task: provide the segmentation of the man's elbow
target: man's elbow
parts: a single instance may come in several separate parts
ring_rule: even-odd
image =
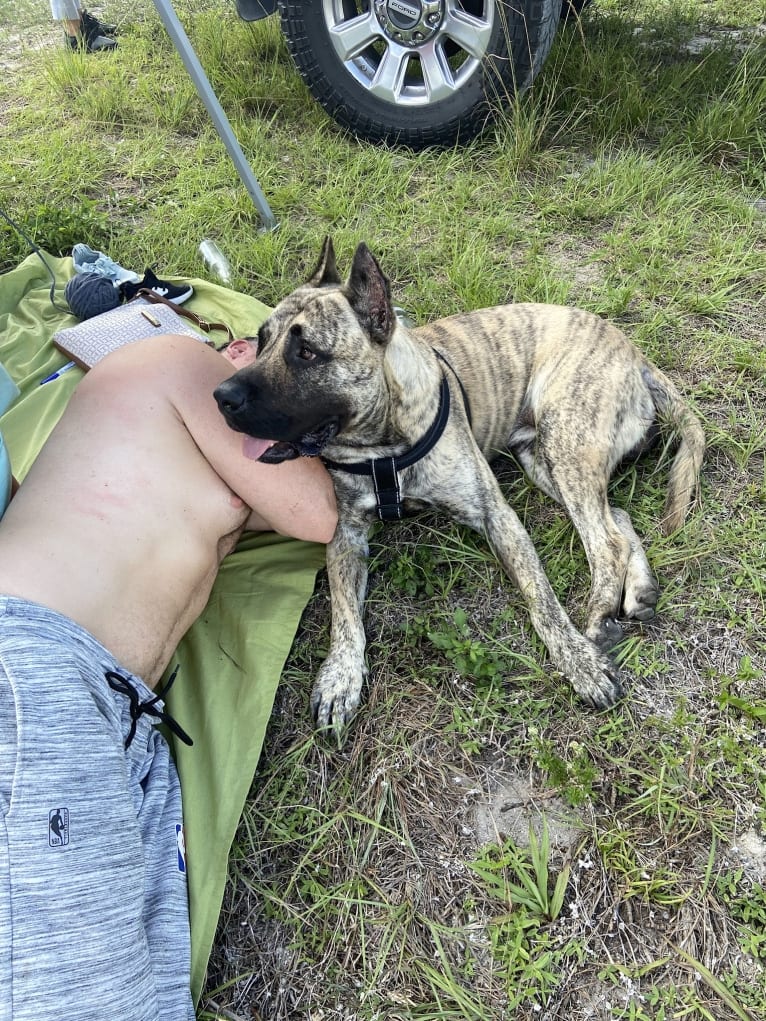
[[[321,542],[326,544],[332,541],[335,534],[338,519],[336,511],[332,516],[331,520],[325,521],[322,531],[322,536],[315,541]]]
[[[317,535],[315,541],[327,544],[333,539],[336,529],[338,521],[338,515],[334,492],[334,490],[329,493],[325,502],[325,506],[317,523]]]
[[[294,519],[290,527],[284,533],[303,540],[326,544],[330,542],[334,536],[338,520],[337,508],[334,491],[331,487],[328,491],[318,494],[307,511],[298,519]]]
[[[301,525],[294,524],[286,528],[276,528],[280,534],[306,541],[327,544],[331,541],[334,535],[337,522],[337,516],[331,520],[324,519],[320,520],[314,519]]]

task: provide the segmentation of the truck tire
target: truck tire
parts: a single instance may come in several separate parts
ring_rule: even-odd
[[[292,58],[312,95],[337,123],[360,138],[373,142],[394,142],[418,149],[430,146],[448,146],[474,138],[512,96],[529,86],[548,56],[560,19],[562,0],[306,0],[279,0],[281,23]]]

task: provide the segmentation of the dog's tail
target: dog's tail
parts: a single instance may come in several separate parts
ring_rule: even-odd
[[[666,504],[661,526],[664,533],[669,534],[681,526],[690,507],[698,499],[700,474],[706,445],[704,433],[700,422],[670,379],[654,366],[646,366],[643,371],[644,378],[649,388],[660,422],[671,426],[680,437],[680,442],[671,467]]]

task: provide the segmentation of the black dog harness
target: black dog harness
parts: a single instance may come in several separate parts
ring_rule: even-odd
[[[442,435],[448,420],[450,409],[450,390],[444,371],[442,371],[437,414],[429,429],[411,449],[399,455],[367,459],[363,461],[344,463],[322,458],[327,468],[357,475],[371,476],[374,484],[377,516],[382,521],[400,520],[405,517],[398,475],[400,471],[416,463],[432,450]],[[452,371],[460,388],[469,424],[471,424],[470,406],[467,394],[458,375],[444,356],[435,350],[436,356]]]

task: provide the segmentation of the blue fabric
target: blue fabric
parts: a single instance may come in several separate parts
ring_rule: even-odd
[[[11,468],[8,454],[1,431],[0,433],[0,517],[1,517],[10,499],[11,483]],[[7,409],[19,394],[19,390],[0,362],[0,415]]]
[[[1,518],[8,504],[10,498],[11,482],[11,471],[10,464],[6,448],[0,432],[0,516]]]

